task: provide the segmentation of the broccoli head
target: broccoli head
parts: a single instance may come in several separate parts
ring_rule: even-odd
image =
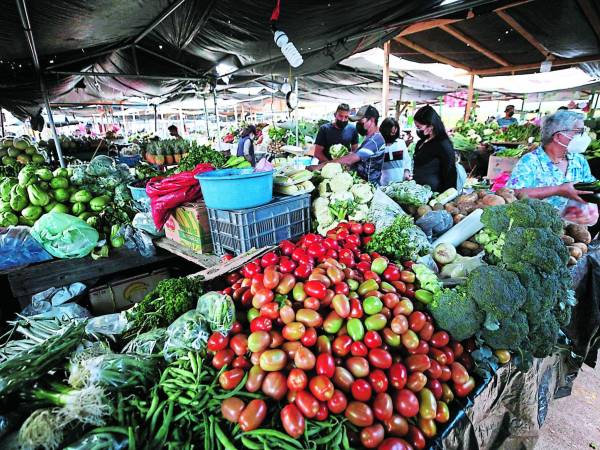
[[[562,234],[563,225],[562,221],[558,213],[553,206],[543,200],[525,198],[515,202],[505,205],[493,206],[485,209],[482,215],[481,220],[485,227],[499,234],[508,230],[513,227],[536,228],[546,228],[557,234]]]
[[[527,316],[522,311],[518,311],[511,317],[501,321],[498,330],[488,330],[484,328],[481,335],[487,345],[496,350],[506,349],[507,350],[518,350],[523,346],[527,339],[529,331],[529,326]]]
[[[481,327],[483,323],[484,315],[479,309],[474,301],[467,296],[463,288],[460,287],[455,289],[441,289],[434,295],[434,299],[428,306],[429,310],[433,317],[438,327],[444,329],[455,339],[460,341],[472,337]]]
[[[529,339],[531,347],[531,351],[534,357],[541,358],[545,357],[551,354],[557,342],[561,332],[559,323],[557,319],[552,313],[549,313],[544,316],[538,317],[537,321],[533,323],[530,322],[530,328]]]
[[[496,266],[482,266],[470,273],[468,277],[466,287],[468,296],[485,312],[486,316],[484,327],[490,330],[497,330],[501,322],[512,317],[516,311],[522,307],[526,300],[526,292],[515,273]]]
[[[502,249],[502,262],[509,267],[518,263],[526,262],[534,266],[539,270],[546,273],[551,273],[565,267],[568,260],[568,252],[564,244],[558,235],[547,229],[539,228],[529,228],[515,227],[506,233],[504,245]]]

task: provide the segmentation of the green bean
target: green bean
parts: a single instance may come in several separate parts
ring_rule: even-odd
[[[262,449],[262,445],[256,443],[249,438],[245,436],[242,436],[241,439],[243,445],[247,448],[253,450],[258,450]]]
[[[164,408],[167,402],[166,399],[159,404],[152,417],[150,425],[150,433],[152,433],[153,434],[155,429],[158,418],[160,414]]]
[[[198,366],[196,358],[196,357],[191,350],[188,354],[189,361],[194,375],[197,375],[198,371]]]
[[[276,430],[262,428],[264,429],[256,429],[243,433],[247,436],[265,436],[269,438],[275,438],[284,441],[288,442],[294,446],[301,448],[301,445],[295,440],[286,434],[283,433]]]
[[[207,425],[206,417],[205,414],[202,414],[203,418],[203,422],[204,434],[204,449],[209,449],[209,431]]]
[[[165,439],[167,435],[172,419],[174,411],[174,403],[169,401],[169,407],[167,411],[166,416],[165,415],[163,423],[155,437],[155,441],[159,443],[164,444]]]
[[[223,445],[226,450],[237,450],[236,448],[233,444],[225,434],[216,421],[214,421],[215,422],[214,424],[216,436],[219,442]],[[211,421],[213,419],[212,415],[211,417]]]
[[[150,407],[147,412],[145,416],[145,420],[148,421],[152,416],[158,406],[160,400],[157,392],[155,387],[152,391],[152,399]]]
[[[326,444],[327,442],[332,441],[337,437],[337,435],[341,433],[341,428],[337,429],[331,433],[318,439],[314,440],[315,444],[320,445],[322,444]]]
[[[349,441],[347,434],[347,430],[345,426],[344,427],[342,439],[342,445],[344,449],[345,450],[351,450],[350,444]]]
[[[109,433],[114,434],[119,434],[128,435],[128,430],[124,427],[111,426],[107,426],[105,427],[101,427],[97,428],[92,431],[95,434]]]
[[[173,368],[172,371],[175,374],[180,376],[184,378],[190,379],[194,382],[196,378],[195,373],[179,368]]]
[[[132,426],[128,427],[128,450],[136,450],[136,444],[134,432]]]

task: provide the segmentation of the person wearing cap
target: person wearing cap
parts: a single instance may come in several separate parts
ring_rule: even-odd
[[[364,136],[364,140],[358,149],[354,152],[335,160],[328,162],[335,162],[350,167],[355,170],[362,179],[379,186],[381,177],[385,153],[385,141],[378,129],[379,111],[371,105],[365,105],[354,115],[349,117],[350,120],[356,122],[356,129],[359,134]],[[309,170],[319,170],[327,163],[322,163],[315,166],[309,166]]]
[[[358,135],[356,127],[348,125],[349,107],[345,102],[338,105],[334,117],[334,121],[321,126],[316,137],[314,147],[314,156],[321,162],[326,162],[332,159],[329,151],[332,145],[341,144],[353,152],[355,152],[358,146]]]
[[[511,125],[516,124],[518,123],[517,119],[513,117],[515,112],[515,108],[514,105],[508,105],[505,109],[505,116],[498,119],[497,122],[500,127],[507,127]]]
[[[386,148],[385,151],[383,169],[380,184],[384,186],[396,181],[412,180],[412,162],[405,141],[400,138],[400,126],[397,120],[392,117],[388,117],[382,121],[379,130],[384,139]]]

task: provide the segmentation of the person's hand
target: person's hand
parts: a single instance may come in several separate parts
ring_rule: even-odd
[[[559,186],[559,195],[583,203],[587,203],[579,195],[594,194],[590,191],[580,191],[574,188],[574,183],[565,183]]]

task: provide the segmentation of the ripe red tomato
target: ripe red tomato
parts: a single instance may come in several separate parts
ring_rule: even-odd
[[[330,379],[323,375],[317,375],[310,380],[309,384],[309,388],[312,394],[320,401],[328,401],[332,397],[334,392],[334,388],[333,384]]]
[[[387,391],[388,387],[388,379],[386,375],[383,371],[379,369],[375,369],[369,373],[368,378],[371,385],[375,393],[382,393]]]
[[[272,320],[267,317],[262,317],[261,316],[254,318],[250,323],[250,328],[251,332],[260,331],[270,331],[272,328]]]
[[[229,337],[225,336],[218,332],[214,332],[208,340],[207,345],[208,350],[215,352],[227,348],[229,341]]]
[[[235,334],[231,339],[229,343],[230,347],[237,356],[241,356],[245,354],[248,350],[248,337],[244,334]]]
[[[319,403],[317,399],[310,393],[304,390],[298,391],[294,402],[299,409],[306,417],[310,419],[315,417],[318,411],[319,407]]]
[[[368,349],[366,345],[362,342],[361,341],[357,341],[352,343],[351,348],[351,352],[353,356],[367,356],[368,354]]]
[[[369,449],[373,448],[377,448],[383,441],[385,436],[385,431],[383,425],[380,423],[375,423],[377,424],[367,427],[363,428],[360,433],[360,439],[361,443],[364,447]]]
[[[288,240],[284,240],[279,243],[279,247],[283,255],[290,256],[293,252],[296,247],[295,244]]]
[[[332,355],[327,353],[322,353],[317,358],[316,367],[316,371],[317,375],[322,375],[327,377],[332,378],[335,372],[335,363],[334,359]]]
[[[245,277],[250,278],[251,278],[256,274],[260,273],[262,271],[261,267],[257,264],[253,262],[249,262],[251,263],[246,264],[242,270],[243,273]]]
[[[327,405],[331,413],[335,414],[339,414],[345,411],[348,402],[346,397],[344,393],[336,389],[332,397],[327,401]]]
[[[311,347],[315,345],[317,341],[317,332],[315,328],[313,327],[308,327],[300,340],[302,344],[306,347]]]
[[[373,402],[373,411],[376,418],[382,422],[391,419],[393,414],[393,404],[392,397],[387,393],[378,393],[375,398]]]
[[[326,402],[319,402],[319,408],[315,418],[318,421],[324,421],[328,418],[329,414],[329,411]]]
[[[389,369],[392,365],[392,358],[391,354],[387,351],[380,348],[374,348],[369,351],[368,358],[371,366],[381,369]]]
[[[267,411],[267,406],[265,401],[261,399],[253,399],[244,409],[241,413],[238,419],[238,423],[242,431],[250,431],[259,427],[266,417]]]
[[[395,393],[394,404],[396,411],[400,414],[405,417],[413,417],[417,415],[419,411],[419,402],[417,396],[411,391],[407,389],[402,389]]]
[[[355,223],[351,224],[350,230],[352,233],[360,235],[363,231],[363,225],[360,223]]]
[[[289,390],[294,391],[301,391],[307,388],[308,382],[308,378],[306,374],[303,370],[296,368],[292,368],[289,373],[287,379],[287,386]]]
[[[308,280],[304,285],[304,290],[307,295],[314,297],[318,299],[323,299],[326,294],[326,286],[322,282],[314,280]]]
[[[388,373],[390,385],[396,389],[403,389],[406,384],[408,376],[406,367],[401,363],[394,363],[390,368]]]
[[[365,223],[363,226],[363,234],[368,235],[372,235],[375,231],[375,225],[371,223]]]
[[[372,409],[365,403],[357,401],[350,402],[345,411],[345,417],[354,425],[362,428],[367,427],[372,425],[374,420]]]
[[[371,330],[366,332],[364,337],[363,340],[366,346],[370,349],[374,349],[380,347],[382,344],[382,340],[381,336],[376,332],[378,331]]]
[[[367,402],[370,400],[372,393],[372,389],[370,385],[366,380],[362,379],[358,379],[352,383],[351,390],[352,395],[356,400],[361,401]]]
[[[219,377],[219,382],[222,388],[226,390],[233,390],[241,381],[244,376],[244,370],[240,368],[236,368],[223,372]]]
[[[288,404],[281,410],[280,415],[281,421],[284,428],[288,435],[295,439],[299,438],[304,432],[305,428],[305,421],[304,417],[297,407],[292,404]]]

